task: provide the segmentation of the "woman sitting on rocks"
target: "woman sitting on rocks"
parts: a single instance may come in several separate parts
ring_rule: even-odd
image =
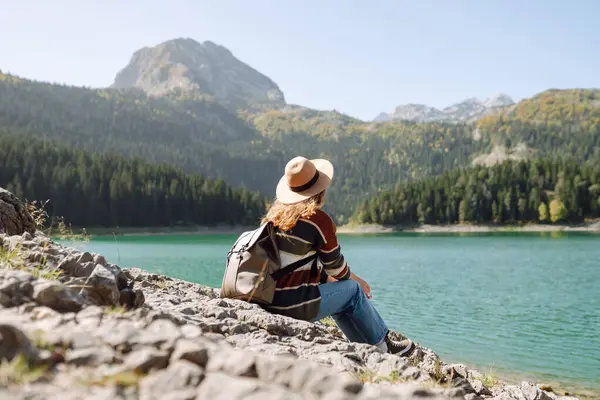
[[[273,302],[266,310],[303,320],[316,321],[328,316],[332,317],[350,342],[366,343],[377,346],[381,351],[408,357],[415,349],[414,343],[408,339],[400,342],[393,341],[389,338],[386,324],[367,298],[371,298],[369,284],[351,271],[341,252],[336,235],[336,226],[328,214],[321,210],[325,200],[325,191],[332,181],[334,170],[330,162],[322,159],[310,160],[297,156],[286,165],[284,175],[277,186],[276,199],[261,223],[272,222],[275,229],[282,267],[317,253],[316,272],[311,262],[278,280]]]

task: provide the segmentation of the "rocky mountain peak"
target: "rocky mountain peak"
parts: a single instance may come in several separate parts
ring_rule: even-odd
[[[225,105],[237,107],[252,104],[266,104],[281,105],[285,104],[284,95],[277,85],[269,78],[238,59],[227,48],[210,41],[201,43],[189,38],[176,38],[151,47],[144,47],[134,53],[128,65],[117,74],[111,88],[139,88],[151,95],[158,96],[167,94],[177,89],[187,92],[209,95]]]
[[[436,108],[421,104],[407,104],[396,107],[392,114],[380,113],[373,121],[378,122],[392,120],[406,120],[412,122],[467,122],[495,112],[500,109],[514,104],[513,100],[507,95],[503,94],[498,94],[484,101],[474,98],[469,98],[440,110]]]
[[[489,98],[483,103],[486,108],[493,108],[510,106],[514,104],[514,102],[512,98],[506,94],[500,93]]]

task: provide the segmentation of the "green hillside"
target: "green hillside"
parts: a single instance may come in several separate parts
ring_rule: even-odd
[[[478,223],[512,224],[530,222],[580,222],[587,218],[600,218],[600,164],[588,162],[582,166],[572,161],[544,159],[526,162],[506,162],[490,167],[479,167],[452,170],[438,176],[400,185],[366,201],[358,209],[352,220],[359,223],[374,223],[387,225]]]
[[[50,217],[63,217],[73,225],[83,227],[136,227],[187,225],[211,225],[219,223],[242,224],[255,224],[264,213],[265,201],[261,195],[242,189],[233,189],[223,181],[206,179],[202,175],[186,175],[182,170],[168,165],[148,164],[138,159],[126,159],[121,156],[90,154],[56,145],[47,141],[12,135],[0,129],[0,185],[23,199],[40,201],[50,200],[46,208]]]
[[[278,110],[258,107],[238,110],[235,115],[214,101],[177,92],[161,97],[151,97],[136,89],[106,89],[96,90],[29,81],[4,74],[0,76],[0,126],[22,135],[47,138],[80,150],[136,157],[150,163],[172,164],[187,173],[199,173],[209,178],[222,179],[234,186],[257,190],[270,197],[288,159],[298,155],[330,158],[336,167],[336,178],[328,196],[327,207],[340,224],[346,222],[359,203],[401,182],[438,175],[449,169],[470,166],[477,156],[488,153],[496,146],[513,147],[524,144],[535,156],[568,155],[578,162],[600,156],[600,125],[598,121],[598,91],[549,91],[513,106],[500,115],[486,117],[474,124],[411,123],[399,121],[380,123],[363,122],[335,111],[320,111],[298,106],[282,106]]]

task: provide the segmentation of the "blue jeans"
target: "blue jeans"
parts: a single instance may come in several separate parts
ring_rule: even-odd
[[[326,317],[331,316],[342,331],[349,341],[354,342],[367,343],[373,345],[381,343],[388,332],[388,328],[383,320],[366,296],[357,281],[351,280],[345,280],[318,285],[321,296],[320,309],[315,321]]]

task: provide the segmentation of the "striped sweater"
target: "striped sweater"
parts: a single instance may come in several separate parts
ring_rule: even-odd
[[[339,280],[344,280],[350,278],[350,270],[342,254],[336,235],[336,227],[330,216],[321,210],[307,219],[300,219],[296,225],[288,231],[281,231],[276,228],[277,244],[280,252],[281,264],[282,268],[292,263],[317,253],[317,270],[311,272],[313,262],[310,261],[278,281],[272,305],[268,307],[269,311],[303,320],[311,320],[315,318],[319,310],[321,298],[318,285],[326,279],[327,275]]]

